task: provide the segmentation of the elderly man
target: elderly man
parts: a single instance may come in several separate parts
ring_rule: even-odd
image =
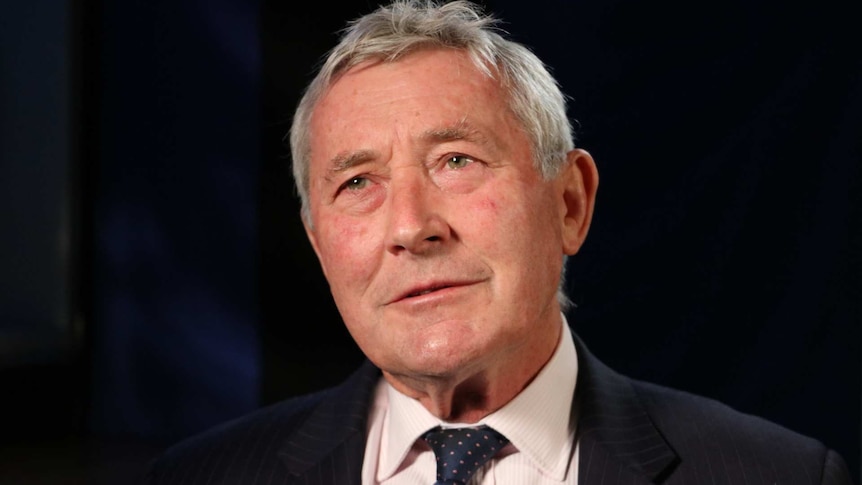
[[[474,483],[489,484],[609,484],[650,483],[845,484],[851,482],[842,458],[819,442],[711,400],[623,377],[601,364],[571,330],[564,314],[568,301],[562,290],[566,258],[577,253],[589,231],[599,178],[591,154],[574,146],[563,94],[541,61],[523,46],[507,40],[473,4],[457,1],[444,4],[398,0],[352,22],[306,91],[296,112],[290,136],[295,180],[302,204],[302,219],[344,323],[368,361],[340,386],[279,403],[175,445],[153,465],[148,484],[267,484],[271,483],[390,484]]]

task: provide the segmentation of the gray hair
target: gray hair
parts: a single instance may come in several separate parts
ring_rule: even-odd
[[[551,179],[557,176],[566,159],[566,154],[574,148],[574,132],[566,112],[566,97],[544,63],[526,47],[504,37],[505,32],[498,27],[499,20],[483,13],[478,5],[466,0],[456,0],[447,3],[433,0],[394,0],[388,5],[379,7],[372,12],[348,23],[342,31],[339,43],[329,52],[315,77],[307,87],[294,114],[290,135],[293,174],[296,191],[300,198],[302,219],[308,224],[312,224],[308,198],[309,181],[308,168],[311,160],[310,123],[315,106],[338,77],[352,67],[369,60],[393,62],[416,50],[427,48],[451,48],[465,51],[479,70],[499,82],[507,94],[510,108],[530,139],[534,163],[544,178]],[[565,258],[557,297],[564,310],[571,304],[564,291]]]

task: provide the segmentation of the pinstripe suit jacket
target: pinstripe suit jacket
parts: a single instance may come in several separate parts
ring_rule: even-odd
[[[609,369],[589,353],[583,343],[575,336],[579,362],[579,372],[575,402],[578,407],[579,463],[579,485],[648,484],[834,484],[852,484],[843,458],[819,442],[759,418],[743,414],[713,400],[627,378]],[[149,485],[183,484],[187,485],[360,484],[369,402],[380,372],[368,361],[340,386],[306,396],[289,399],[218,427],[173,446],[154,462],[144,482]]]

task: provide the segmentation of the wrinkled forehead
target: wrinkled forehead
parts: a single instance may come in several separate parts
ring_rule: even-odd
[[[312,118],[311,158],[314,165],[335,161],[335,166],[352,165],[354,160],[367,160],[382,157],[390,145],[410,146],[417,153],[448,142],[460,141],[477,146],[481,145],[495,152],[514,141],[525,142],[520,124],[510,111],[498,83],[478,70],[464,54],[450,51],[434,51],[414,55],[395,62],[365,62],[346,72],[321,99]]]

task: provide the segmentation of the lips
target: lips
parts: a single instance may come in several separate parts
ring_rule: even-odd
[[[473,282],[467,282],[463,281],[455,282],[450,281],[442,282],[437,282],[421,284],[411,288],[405,291],[391,301],[390,303],[395,303],[412,298],[420,297],[426,295],[439,291],[451,288],[470,285]]]
[[[430,288],[409,293],[406,297],[412,297],[424,295],[444,288],[448,288],[450,286],[446,285],[441,285],[443,286],[437,286]]]

